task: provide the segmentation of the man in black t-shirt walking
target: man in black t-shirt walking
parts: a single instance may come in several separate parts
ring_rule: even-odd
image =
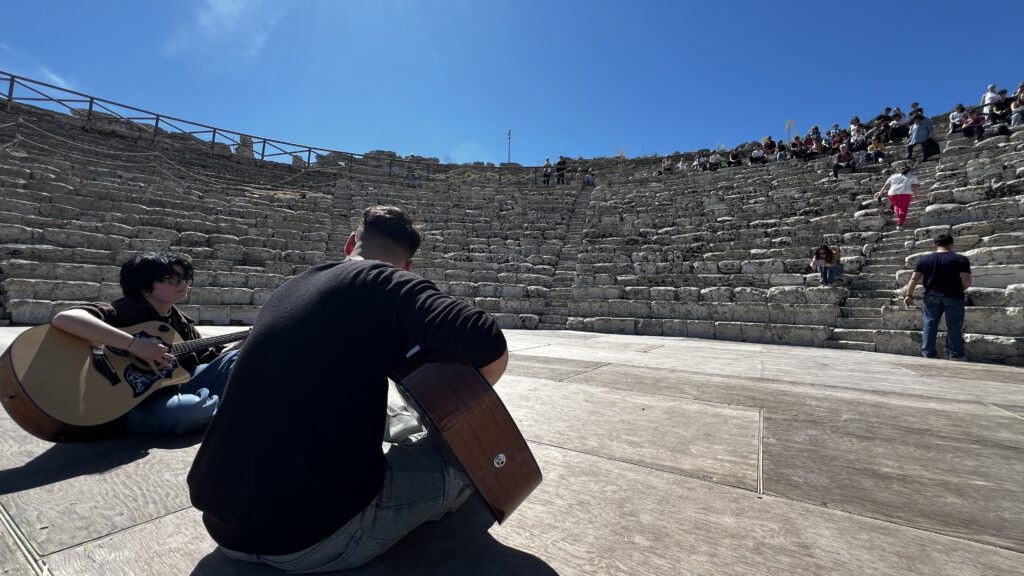
[[[941,234],[935,240],[936,252],[919,259],[906,290],[905,305],[912,306],[914,289],[923,277],[925,290],[923,306],[923,332],[921,352],[923,357],[933,358],[937,357],[936,343],[939,321],[945,313],[947,329],[946,349],[949,360],[966,360],[963,334],[965,290],[972,285],[971,272],[969,259],[953,251],[954,240],[949,234]]]
[[[231,558],[265,563],[293,573],[339,570],[356,567],[381,554],[416,527],[456,509],[474,490],[459,465],[445,460],[428,433],[401,431],[416,420],[388,404],[388,374],[404,362],[411,347],[463,357],[494,384],[504,372],[508,357],[504,336],[488,314],[441,293],[434,284],[408,271],[421,238],[408,216],[398,208],[378,206],[366,209],[362,221],[345,246],[346,261],[315,266],[283,283],[264,306],[234,367],[219,410],[197,454],[188,478],[191,499],[211,536]]]

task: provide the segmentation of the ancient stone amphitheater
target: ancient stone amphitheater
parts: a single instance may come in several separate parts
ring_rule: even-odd
[[[338,259],[354,218],[366,206],[385,202],[411,210],[423,225],[425,241],[415,269],[447,292],[494,314],[503,327],[691,337],[912,354],[919,353],[921,312],[896,305],[894,290],[906,284],[916,254],[932,251],[931,238],[952,230],[959,250],[971,258],[975,281],[964,326],[971,359],[1023,364],[1024,353],[1024,130],[976,143],[960,136],[946,137],[943,117],[934,118],[943,152],[938,160],[915,166],[925,193],[912,205],[908,231],[895,232],[871,197],[884,181],[886,164],[862,166],[858,173],[830,180],[822,163],[794,161],[653,178],[653,160],[594,160],[575,163],[596,170],[599,185],[580,191],[578,183],[546,187],[527,169],[454,166],[402,160],[389,153],[287,157],[292,163],[256,159],[250,138],[233,146],[83,110],[62,114],[15,101],[0,111],[0,323],[41,324],[74,302],[116,299],[118,264],[136,250],[174,250],[192,255],[198,271],[186,311],[202,324],[250,324],[273,289],[306,267]],[[841,245],[846,272],[838,287],[821,287],[808,265],[810,250],[823,242]],[[892,160],[905,155],[902,145],[886,150]]]

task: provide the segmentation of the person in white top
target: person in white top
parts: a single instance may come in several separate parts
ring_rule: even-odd
[[[988,91],[982,95],[981,104],[986,105],[982,112],[985,114],[990,114],[991,108],[987,105],[997,101],[999,97],[996,91],[996,85],[991,83],[988,87]]]
[[[897,221],[896,231],[901,231],[906,220],[912,199],[917,196],[920,186],[918,178],[910,173],[910,163],[904,163],[899,167],[899,172],[890,176],[876,196],[881,201],[882,196],[887,192],[889,201],[892,205]]]

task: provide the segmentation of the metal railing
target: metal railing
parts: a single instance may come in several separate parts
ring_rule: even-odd
[[[211,154],[217,153],[218,145],[226,147],[237,155],[256,160],[278,162],[287,156],[289,162],[298,157],[305,168],[341,173],[368,169],[389,180],[417,185],[422,182],[437,181],[470,185],[537,186],[544,184],[543,167],[460,165],[401,159],[381,155],[361,154],[305,145],[243,133],[187,120],[100,98],[62,87],[6,72],[0,70],[0,91],[6,87],[4,99],[0,103],[7,112],[12,112],[16,104],[24,104],[82,119],[86,128],[107,123],[121,124],[148,136],[154,144],[158,138],[179,135],[194,138],[197,144],[208,145]],[[354,160],[361,160],[363,165],[355,166]],[[552,169],[550,180],[554,183],[555,177]]]

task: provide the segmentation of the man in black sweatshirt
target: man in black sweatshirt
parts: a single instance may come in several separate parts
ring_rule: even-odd
[[[456,509],[473,491],[462,469],[444,459],[429,436],[391,445],[386,455],[382,449],[387,425],[388,374],[403,362],[411,347],[463,357],[494,384],[504,372],[508,357],[504,336],[488,314],[441,293],[434,284],[408,271],[421,239],[409,216],[396,207],[368,207],[361,223],[345,244],[346,261],[315,266],[282,284],[262,309],[234,367],[218,413],[208,431],[187,478],[192,500],[213,539],[233,558],[266,563],[291,572],[338,570],[358,566],[382,553],[418,525]]]

